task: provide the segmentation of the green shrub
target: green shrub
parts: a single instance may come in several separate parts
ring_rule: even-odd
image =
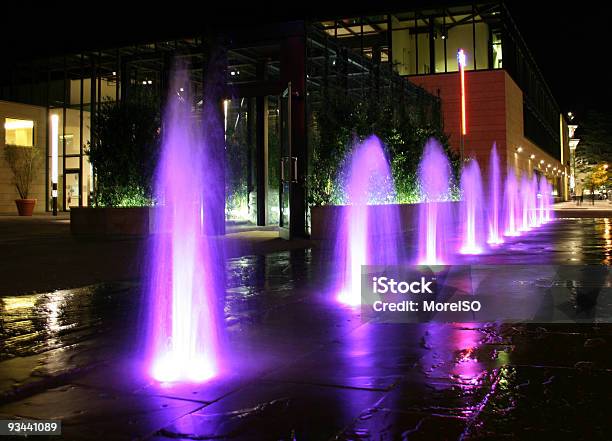
[[[418,164],[422,155],[423,148],[428,139],[434,137],[441,142],[450,158],[454,176],[451,193],[456,194],[457,171],[459,167],[459,156],[450,150],[447,136],[441,127],[438,107],[427,112],[424,104],[409,97],[398,96],[389,88],[358,97],[336,90],[329,90],[313,108],[310,124],[310,140],[313,146],[311,172],[309,176],[309,202],[310,206],[337,205],[345,202],[342,171],[348,153],[354,144],[373,134],[380,138],[389,158],[396,189],[395,202],[402,203],[413,203],[420,201],[420,192],[417,176]]]
[[[153,201],[152,192],[153,180],[160,147],[160,126],[159,107],[153,98],[141,97],[137,99],[118,103],[107,101],[103,102],[96,113],[92,133],[93,142],[89,144],[88,154],[94,170],[95,180],[94,205],[99,206],[119,207],[151,205]]]

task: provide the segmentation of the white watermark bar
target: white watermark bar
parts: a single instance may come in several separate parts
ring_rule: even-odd
[[[612,323],[612,275],[610,267],[602,265],[446,265],[432,266],[420,265],[386,266],[362,266],[361,277],[361,311],[363,320],[385,323],[415,323],[438,322],[442,323],[495,322],[573,323]]]
[[[8,435],[13,436],[20,436],[51,435],[62,435],[62,425],[60,420],[38,420],[16,419],[14,420],[0,420],[0,436],[4,436]]]

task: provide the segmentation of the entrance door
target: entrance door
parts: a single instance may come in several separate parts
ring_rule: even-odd
[[[65,200],[64,205],[68,210],[72,207],[79,207],[79,203],[81,195],[80,188],[81,188],[79,174],[79,170],[66,170],[65,179]]]
[[[291,199],[292,185],[297,179],[296,158],[292,156],[291,107],[291,84],[289,83],[287,89],[285,89],[281,95],[280,106],[280,132],[280,162],[280,179],[279,202],[280,215],[279,216],[279,236],[284,239],[290,239],[290,203]]]

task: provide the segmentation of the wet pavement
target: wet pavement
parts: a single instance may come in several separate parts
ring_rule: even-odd
[[[327,287],[332,283],[333,262],[324,247],[232,258],[228,260],[226,306],[228,364],[227,373],[204,385],[160,385],[145,377],[138,357],[140,284],[122,281],[86,286],[82,288],[2,297],[0,330],[0,418],[62,419],[64,440],[150,439],[155,441],[221,439],[244,440],[360,440],[609,439],[612,423],[608,415],[612,386],[612,325],[459,323],[453,324],[364,324],[358,311],[338,305]],[[464,259],[464,263],[533,264],[611,263],[612,237],[609,219],[562,219],[509,242],[492,254]]]

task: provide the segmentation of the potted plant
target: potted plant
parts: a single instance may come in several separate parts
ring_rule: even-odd
[[[5,148],[5,158],[12,172],[15,186],[19,195],[20,199],[15,200],[16,205],[20,216],[31,216],[36,204],[36,199],[28,198],[30,192],[30,188],[37,171],[37,164],[39,152],[38,148],[34,146],[30,147],[24,147],[13,145],[7,145]]]

